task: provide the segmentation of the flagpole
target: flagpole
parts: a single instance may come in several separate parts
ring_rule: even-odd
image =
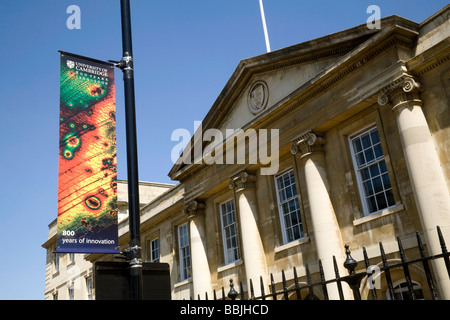
[[[265,40],[267,52],[271,52],[271,51],[268,34],[267,28],[264,11],[263,4],[262,0],[259,0],[261,15],[264,32],[265,38]]]
[[[134,78],[131,27],[130,0],[121,0],[121,14],[122,34],[123,56],[119,66],[123,72],[125,103],[127,154],[128,199],[129,217],[129,243],[130,247],[127,251],[127,258],[130,268],[130,276],[131,298],[134,300],[142,300],[143,294],[143,280],[141,250],[140,221],[139,192],[138,164],[137,153],[136,123],[135,108]]]

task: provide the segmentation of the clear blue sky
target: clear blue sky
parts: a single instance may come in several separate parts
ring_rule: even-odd
[[[40,246],[47,240],[48,226],[57,216],[57,197],[59,124],[59,49],[103,60],[121,60],[120,0],[0,0],[0,56],[1,66],[0,89],[0,165],[1,181],[0,204],[0,243],[3,249],[0,258],[0,299],[44,299],[46,251]],[[266,52],[258,0],[179,0],[169,1],[131,0],[133,43],[135,66],[136,105],[140,181],[171,182],[167,175],[172,166],[170,154],[177,142],[171,141],[171,133],[178,128],[185,128],[193,133],[194,121],[203,119],[240,61]],[[337,1],[263,0],[272,51],[366,23],[368,6],[374,4],[380,7],[382,17],[396,14],[417,22],[422,21],[446,5],[449,1],[439,0],[369,0]],[[119,179],[126,179],[125,130],[122,74],[119,69],[116,73],[116,88],[118,163]],[[81,7],[81,30],[70,30],[66,27],[67,7],[72,4]]]

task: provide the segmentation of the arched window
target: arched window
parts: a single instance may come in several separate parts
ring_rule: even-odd
[[[394,287],[394,291],[395,299],[398,300],[412,300],[412,297],[409,291],[408,286],[406,281],[402,282]],[[424,298],[422,289],[420,285],[420,284],[413,282],[412,284],[412,288],[415,296],[415,300],[423,300]],[[392,298],[388,290],[387,292],[387,296],[388,300],[392,300]]]

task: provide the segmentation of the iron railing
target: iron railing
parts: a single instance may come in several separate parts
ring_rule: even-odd
[[[335,275],[333,279],[326,280],[322,266],[322,261],[318,261],[320,280],[313,282],[309,264],[305,264],[306,278],[306,284],[300,284],[295,266],[293,270],[293,284],[289,286],[283,269],[281,273],[281,283],[282,289],[277,290],[272,272],[270,276],[269,292],[266,293],[266,287],[261,276],[259,282],[261,295],[256,297],[252,278],[249,282],[249,289],[247,295],[240,281],[238,292],[234,287],[233,279],[230,279],[230,288],[225,296],[225,288],[221,287],[221,294],[217,294],[215,289],[212,294],[214,300],[286,300],[302,300],[301,292],[307,290],[308,294],[304,300],[312,300],[319,299],[313,290],[318,287],[324,300],[329,300],[327,285],[331,283],[336,283],[339,294],[339,299],[345,300],[342,285],[346,282],[352,290],[354,300],[361,300],[361,282],[363,278],[373,276],[375,271],[371,264],[365,247],[362,247],[366,271],[354,272],[358,264],[352,257],[348,245],[345,245],[346,261],[342,264],[348,271],[348,275],[340,276],[336,259],[333,255],[333,260]],[[419,233],[416,231],[417,247],[421,257],[408,260],[405,254],[401,240],[397,236],[398,251],[401,262],[389,264],[382,242],[379,243],[381,261],[376,268],[380,279],[383,273],[386,281],[390,299],[394,300],[398,298],[395,291],[391,275],[391,270],[403,270],[405,287],[401,290],[405,292],[404,298],[413,300],[423,299],[423,295],[417,296],[416,288],[410,273],[410,266],[414,264],[420,264],[425,275],[429,292],[427,296],[436,301],[439,296],[430,263],[432,260],[443,259],[450,279],[450,254],[447,249],[441,230],[437,226],[437,231],[442,253],[435,255],[427,255]],[[369,285],[369,292],[368,299],[379,300],[376,287]],[[204,298],[208,301],[208,296],[206,292]],[[197,300],[202,300],[199,295]]]

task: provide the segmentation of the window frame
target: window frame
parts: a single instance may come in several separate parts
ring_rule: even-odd
[[[221,225],[222,240],[224,259],[225,265],[231,264],[240,260],[239,243],[239,231],[237,222],[237,218],[236,211],[233,199],[229,199],[219,204],[219,208]],[[224,213],[227,214],[232,213],[234,218],[233,222],[225,226],[224,217],[223,206],[227,204],[227,203],[231,203],[232,207],[232,211]],[[235,231],[234,235],[227,239],[227,232],[226,228],[231,228],[234,227]],[[227,240],[235,237],[236,247],[229,248]],[[237,257],[233,261],[229,257],[229,251],[232,250]]]
[[[283,244],[285,244],[305,238],[305,234],[304,223],[302,215],[301,202],[299,190],[294,168],[290,167],[285,170],[274,176],[275,191],[276,195],[282,236]],[[297,238],[289,239],[288,228],[286,225],[284,212],[283,205],[293,200],[296,200],[299,222],[300,223],[295,224],[299,226],[299,237]],[[281,202],[279,191],[278,178],[290,172],[292,172],[296,195],[293,196],[283,202]],[[288,185],[292,187],[292,184]],[[289,211],[289,216],[291,213]]]
[[[90,276],[86,278],[86,284],[87,300],[94,300],[93,291],[93,278],[94,277]]]
[[[396,301],[397,300],[411,300],[410,298],[409,291],[406,279],[404,279],[400,281],[397,281],[397,283],[393,285],[393,289]],[[423,289],[421,284],[415,281],[411,281],[411,283],[414,293],[416,296],[415,300],[425,300],[424,295]],[[390,293],[388,288],[386,291],[386,296],[388,300],[393,300],[393,298]]]
[[[68,287],[68,294],[69,300],[75,300],[75,290],[73,285],[72,285]]]
[[[182,224],[177,227],[178,241],[179,261],[180,267],[179,272],[180,270],[180,280],[183,281],[191,279],[192,277],[191,267],[192,267],[191,261],[190,246],[190,242],[189,225],[187,222]],[[183,246],[181,241],[183,237],[187,237],[187,244]],[[181,234],[181,231],[184,227],[186,230],[186,234],[184,235]],[[187,248],[187,256],[185,250],[183,250]],[[185,264],[188,263],[188,265]]]
[[[56,254],[55,252],[54,268],[55,269],[54,273],[59,273],[60,269],[60,254],[58,251]]]
[[[359,196],[362,206],[363,212],[363,216],[366,217],[371,215],[393,207],[396,205],[396,201],[391,177],[389,173],[388,164],[386,159],[386,155],[384,150],[379,127],[375,122],[357,131],[348,136],[348,143],[351,155],[351,159],[353,166],[353,168],[357,181]],[[359,167],[356,153],[365,153],[356,150],[353,141],[367,134],[370,136],[374,129],[376,129],[378,137],[378,142],[372,144],[372,138],[370,138],[371,144],[369,148],[363,148],[363,151],[378,145],[381,151],[382,156],[377,157],[374,152],[374,160],[366,161],[364,166]],[[368,204],[369,199],[372,195],[366,193],[364,183],[370,180],[370,184],[373,185],[373,181],[380,176],[382,191],[378,192],[375,191],[375,187],[372,187],[373,193],[373,197],[375,198],[376,210],[371,211]],[[380,171],[380,163],[384,162],[384,172],[378,174],[373,180],[371,175],[369,179],[363,180],[363,175],[362,171],[371,167],[376,163]],[[376,195],[383,193],[386,205],[387,206],[380,209],[378,201],[376,199]],[[385,183],[382,178],[386,174],[389,184],[389,188],[385,188]],[[389,204],[389,199],[387,195],[387,191],[390,191],[392,200],[391,204]]]
[[[149,257],[150,263],[159,263],[160,259],[160,242],[158,237],[156,237],[149,241]],[[153,245],[155,243],[157,244],[157,248],[155,249]],[[155,251],[157,256],[156,258],[155,256]]]

